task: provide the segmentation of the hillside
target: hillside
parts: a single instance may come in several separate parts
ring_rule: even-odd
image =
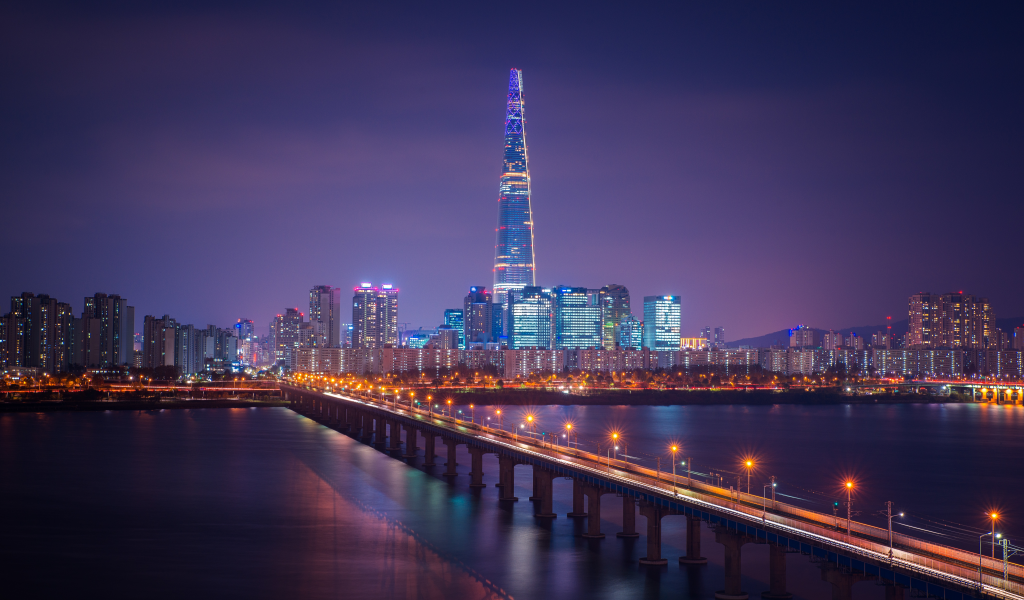
[[[746,338],[728,342],[729,347],[749,346],[756,348],[765,348],[775,345],[788,346],[789,331],[785,329],[757,337]],[[875,333],[886,328],[885,324],[880,325],[851,327],[837,330],[845,336],[851,332],[856,333],[870,342],[871,336]],[[1014,318],[996,318],[996,326],[1011,335],[1014,328],[1024,324],[1024,316]],[[899,338],[908,331],[908,319],[892,322],[892,333]],[[827,332],[826,330],[814,328],[819,334]]]

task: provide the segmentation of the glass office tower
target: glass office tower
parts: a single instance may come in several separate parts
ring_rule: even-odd
[[[493,294],[494,302],[505,305],[507,291],[535,285],[533,226],[530,192],[530,180],[528,166],[522,91],[522,71],[512,68],[510,75],[505,127],[503,172],[500,179],[494,267],[494,279]]]
[[[644,296],[644,347],[654,351],[673,350],[678,350],[680,346],[680,323],[681,317],[679,296],[665,295],[667,296]]]

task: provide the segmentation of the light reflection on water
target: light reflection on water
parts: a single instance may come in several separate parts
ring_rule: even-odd
[[[496,500],[497,460],[486,455],[484,490],[468,489],[469,455],[459,448],[459,476],[449,482],[440,477],[442,459],[431,473],[404,463],[284,409],[223,409],[140,413],[0,415],[0,510],[21,516],[0,523],[0,569],[6,582],[43,598],[98,590],[111,597],[199,597],[562,598],[708,598],[722,585],[722,552],[708,529],[701,534],[709,566],[682,568],[673,559],[683,554],[684,520],[670,517],[663,521],[665,568],[653,569],[637,565],[646,541],[615,539],[621,520],[621,500],[610,494],[602,499],[604,541],[582,539],[583,520],[565,518],[572,500],[569,481],[555,480],[555,521],[534,520],[528,466],[516,469],[517,504],[502,506]],[[888,493],[937,516],[958,514],[992,480],[1020,498],[1019,482],[1007,481],[1005,454],[1021,453],[1021,411],[996,407],[919,405],[848,407],[535,407],[541,426],[572,416],[582,436],[615,424],[630,441],[630,455],[655,454],[665,438],[677,437],[698,463],[727,465],[737,453],[752,451],[788,486],[810,486],[844,468],[854,468],[863,482],[865,504]],[[788,555],[789,588],[799,598],[828,598],[831,590],[805,556]],[[754,597],[767,587],[767,547],[749,544],[743,548],[744,588]],[[882,587],[863,582],[854,588],[856,598],[882,598]],[[942,475],[914,465],[953,460]],[[952,490],[951,477],[971,481]],[[637,516],[637,530],[644,532],[645,519]],[[874,469],[880,456],[887,468]]]

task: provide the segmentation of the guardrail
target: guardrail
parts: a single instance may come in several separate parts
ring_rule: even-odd
[[[663,495],[668,499],[686,500],[745,518],[767,528],[771,526],[814,538],[824,544],[961,586],[978,589],[980,583],[985,592],[997,597],[1018,600],[1024,599],[1024,582],[983,573],[979,583],[977,554],[917,539],[907,535],[894,533],[892,549],[888,544],[888,530],[862,523],[850,522],[851,535],[836,530],[836,517],[779,502],[770,509],[761,507],[764,498],[731,489],[726,489],[690,479],[684,487],[664,478],[666,473],[569,447],[549,444],[535,438],[447,416],[433,411],[380,400],[371,395],[345,390],[345,394],[357,397],[364,402],[400,415],[425,417],[464,433],[469,431],[476,432],[481,439],[504,444],[510,449],[563,463],[574,468],[587,470]],[[1003,572],[1003,562],[981,556],[983,570]],[[1024,580],[1024,566],[1010,562],[1008,576]],[[297,387],[346,399],[329,388],[319,389],[304,384]],[[572,459],[586,461],[581,465]],[[909,550],[927,553],[923,555]]]

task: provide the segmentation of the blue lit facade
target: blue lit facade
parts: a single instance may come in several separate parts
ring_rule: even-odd
[[[503,172],[500,179],[498,217],[495,252],[493,297],[496,303],[505,305],[507,292],[535,285],[535,265],[529,171],[528,166],[522,91],[522,71],[512,68],[510,76],[505,126]]]
[[[458,349],[465,349],[464,322],[464,314],[462,309],[447,309],[444,313],[444,326],[457,330],[458,334]]]
[[[552,295],[549,290],[534,286],[527,286],[510,296],[508,309],[509,315],[509,325],[508,340],[510,348],[514,349],[529,348],[553,349],[553,306]]]
[[[643,345],[643,323],[635,318],[632,314],[628,314],[621,319],[620,323],[616,328],[616,333],[619,349],[640,350]]]
[[[680,296],[667,296],[644,296],[644,347],[657,351],[678,350],[680,346]]]
[[[582,287],[557,286],[553,289],[556,349],[593,349],[602,347],[602,314],[598,292]]]

